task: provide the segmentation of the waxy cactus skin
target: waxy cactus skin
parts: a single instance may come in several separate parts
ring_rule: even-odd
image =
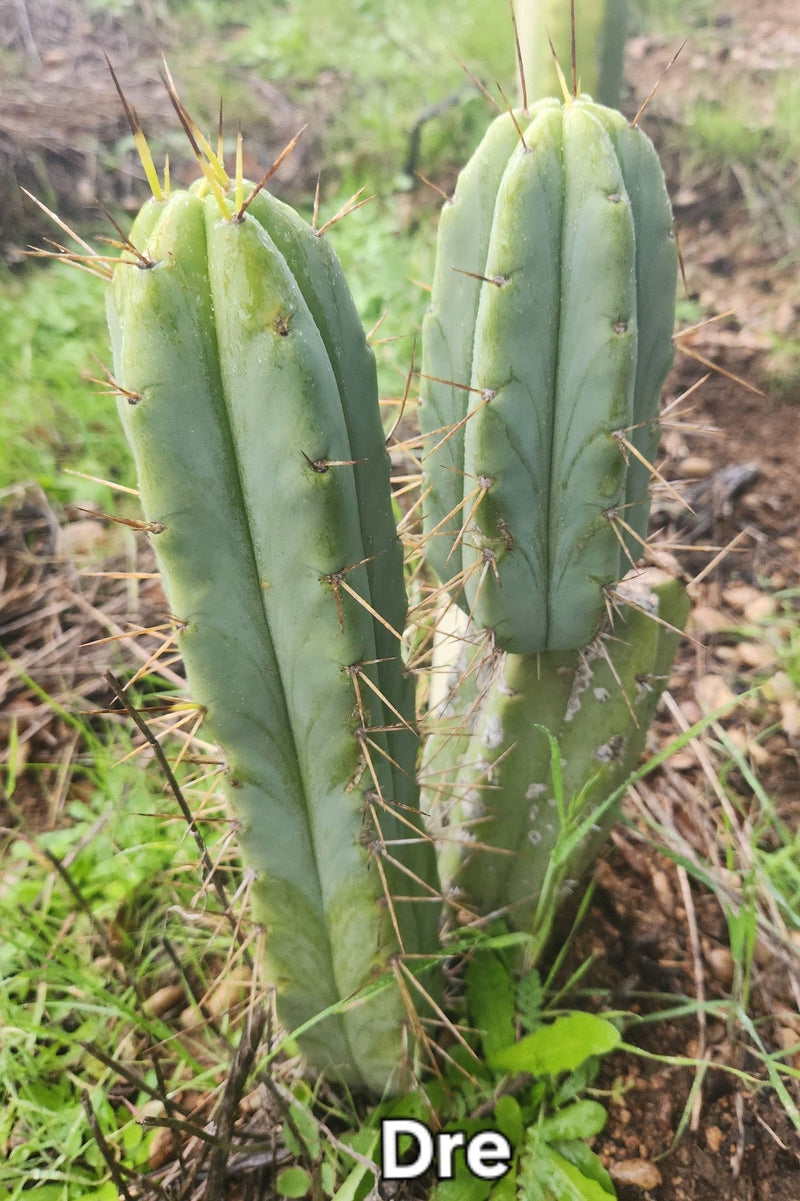
[[[374,365],[334,256],[325,243],[266,195],[240,219],[222,216],[215,197],[182,192],[144,206],[130,239],[151,266],[117,264],[108,297],[116,380],[139,400],[120,399],[121,416],[136,459],[145,518],[161,531],[153,536],[193,696],[205,709],[205,730],[223,749],[245,860],[253,867],[255,912],[267,929],[267,975],[277,986],[279,1015],[289,1030],[353,995],[387,971],[392,956],[435,946],[436,907],[388,900],[382,882],[406,896],[423,890],[381,854],[382,843],[410,832],[394,815],[398,802],[413,825],[415,734],[412,690],[404,676],[398,639],[386,626],[402,629],[405,606],[401,551],[392,519],[387,458],[379,415]],[[398,1075],[406,1018],[397,990],[389,987],[355,1009],[328,1018],[303,1039],[307,1055],[355,1085],[381,1090]],[[435,880],[433,853],[423,840],[393,852],[422,880]]]
[[[671,362],[677,259],[670,207],[660,167],[647,137],[618,114],[584,98],[539,101],[527,115],[506,113],[495,121],[459,180],[453,199],[443,210],[430,310],[423,325],[421,426],[431,446],[424,460],[428,557],[436,573],[478,625],[494,632],[497,645],[514,654],[575,650],[591,641],[606,616],[607,595],[640,554],[649,512],[649,469],[624,445],[627,439],[650,463],[655,451],[660,390]],[[445,424],[455,429],[445,442],[437,431]]]
[[[665,686],[687,614],[688,601],[681,585],[652,570],[624,585],[632,605],[622,605],[612,633],[575,652],[550,652],[537,656],[485,655],[485,641],[465,622],[458,637],[462,649],[452,658],[453,678],[449,692],[439,699],[442,732],[428,746],[429,777],[424,803],[433,816],[429,826],[439,845],[444,888],[466,909],[481,915],[498,914],[514,929],[531,930],[545,881],[551,886],[579,881],[607,840],[619,806],[606,803],[636,768],[648,729]],[[446,792],[437,791],[436,763],[442,755],[454,762]],[[553,780],[552,750],[548,734],[556,740],[562,799]],[[590,825],[585,837],[568,847],[566,840],[583,823]],[[558,852],[564,856],[554,880],[547,876]],[[447,738],[448,724],[470,733],[462,738]]]

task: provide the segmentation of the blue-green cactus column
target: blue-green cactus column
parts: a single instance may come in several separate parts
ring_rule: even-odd
[[[379,1090],[400,1084],[409,1020],[391,976],[394,958],[436,950],[435,857],[419,826],[414,767],[417,749],[412,686],[403,668],[400,636],[405,618],[402,554],[392,519],[388,464],[378,406],[375,367],[337,262],[327,243],[270,196],[239,209],[219,178],[212,193],[203,188],[148,202],[130,236],[142,259],[117,263],[108,297],[116,379],[133,399],[120,399],[122,419],[136,459],[144,515],[159,530],[154,541],[193,696],[205,708],[205,730],[223,749],[245,859],[255,872],[254,910],[266,928],[268,976],[277,989],[279,1015],[290,1030],[337,1003],[344,1008],[304,1036],[308,1058],[358,1086]],[[385,974],[391,986],[350,1008],[346,1001]]]
[[[504,114],[493,123],[443,211],[430,309],[423,325],[421,426],[430,441],[424,461],[428,558],[439,578],[478,625],[494,632],[498,647],[516,654],[574,650],[588,643],[606,619],[607,593],[640,555],[649,509],[649,470],[624,446],[627,440],[651,461],[657,444],[660,390],[671,362],[677,261],[669,202],[659,162],[645,134],[618,114],[583,97],[566,101],[542,100],[528,114]],[[442,425],[454,431],[442,441]]]

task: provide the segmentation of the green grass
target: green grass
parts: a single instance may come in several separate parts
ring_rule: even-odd
[[[732,73],[699,84],[696,97],[688,104],[680,134],[680,148],[686,162],[686,173],[732,175],[751,213],[754,240],[772,248],[776,255],[787,254],[786,266],[794,263],[800,240],[800,203],[798,196],[800,149],[800,83],[795,74],[784,70],[763,74],[752,71],[734,79]]]
[[[773,78],[762,80],[755,76],[734,87],[731,81],[718,88],[714,98],[701,95],[690,104],[686,116],[685,136],[687,150],[697,161],[724,166],[739,163],[756,166],[764,160],[783,167],[791,167],[800,152],[800,82],[792,72],[776,72]]]
[[[213,1087],[229,1058],[230,1021],[224,1016],[217,1033],[200,1018],[196,1029],[184,1035],[144,1009],[142,1000],[177,975],[167,945],[180,959],[184,979],[202,993],[229,956],[230,937],[214,933],[214,903],[200,895],[196,858],[183,822],[166,799],[157,774],[143,770],[139,761],[114,762],[131,749],[124,735],[108,731],[102,738],[83,728],[84,750],[73,770],[69,798],[56,826],[34,837],[6,832],[2,846],[3,872],[0,884],[0,1030],[0,1081],[5,1103],[0,1107],[0,1199],[34,1196],[39,1200],[117,1196],[108,1192],[106,1162],[90,1130],[84,1107],[88,1098],[101,1131],[124,1169],[144,1168],[154,1132],[142,1124],[146,1114],[158,1114],[150,1090],[162,1091],[153,1057],[157,1053],[166,1090]],[[86,1042],[125,1064],[143,1079],[142,1087],[121,1088],[118,1074],[85,1048]],[[227,825],[203,827],[213,845]],[[185,1006],[192,1005],[187,985]]]
[[[800,404],[800,340],[786,337],[782,338],[775,337],[767,359],[765,387],[769,395],[787,403]]]
[[[6,272],[0,280],[0,367],[4,380],[3,411],[4,436],[0,448],[0,489],[22,482],[37,480],[48,494],[64,501],[79,497],[107,501],[110,491],[64,475],[67,466],[127,484],[133,482],[130,458],[118,421],[113,397],[99,395],[100,388],[83,380],[83,372],[98,376],[102,373],[93,356],[108,361],[102,282],[89,275],[60,265],[47,267],[34,267],[15,277]]]
[[[629,0],[629,28],[635,33],[663,33],[671,35],[693,33],[698,29],[711,24],[719,7],[719,0]]]
[[[797,807],[791,792],[779,802],[762,782],[756,759],[728,730],[732,726],[740,732],[752,725],[762,731],[754,737],[758,745],[780,728],[782,703],[787,706],[785,720],[791,724],[800,687],[800,593],[794,589],[778,594],[776,614],[756,625],[730,629],[731,638],[766,644],[775,654],[775,662],[755,682],[746,707],[707,717],[700,723],[695,736],[701,749],[699,786],[707,790],[707,811],[700,820],[710,850],[706,855],[686,840],[658,798],[652,797],[656,807],[639,806],[637,813],[644,814],[653,843],[703,887],[715,895],[726,921],[733,968],[730,996],[737,1022],[745,1021],[750,1008],[754,948],[758,940],[765,952],[783,961],[795,980],[800,981],[800,836]]]

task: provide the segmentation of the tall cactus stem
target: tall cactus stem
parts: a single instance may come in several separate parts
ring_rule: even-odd
[[[669,201],[653,145],[620,115],[582,96],[562,103],[547,98],[530,108],[519,144],[514,113],[497,118],[457,183],[452,203],[442,210],[431,305],[423,325],[421,427],[436,440],[422,461],[427,499],[424,526],[429,563],[476,623],[493,631],[499,646],[517,655],[579,648],[594,638],[605,616],[605,593],[640,555],[649,513],[649,469],[657,450],[660,389],[673,356],[672,336],[677,262]],[[622,512],[631,528],[620,546],[609,512]],[[619,437],[625,434],[634,452],[623,454]],[[482,483],[478,505],[472,494],[476,481]]]
[[[380,1090],[400,1082],[409,1018],[395,986],[383,987],[353,1009],[352,999],[383,974],[392,981],[394,958],[435,949],[437,920],[427,884],[436,878],[432,847],[421,826],[415,777],[417,746],[413,682],[401,661],[405,600],[401,547],[396,536],[374,362],[331,245],[280,202],[242,179],[227,180],[213,151],[183,119],[205,160],[204,181],[190,190],[147,202],[130,236],[141,258],[115,266],[107,304],[117,379],[140,403],[119,402],[121,417],[135,456],[145,517],[163,530],[154,541],[171,609],[180,619],[177,637],[194,697],[206,712],[205,730],[224,750],[230,799],[239,820],[243,854],[255,872],[254,911],[267,928],[267,975],[276,985],[279,1015],[290,1030],[327,1009],[337,1010],[302,1038],[308,1058],[357,1086]]]

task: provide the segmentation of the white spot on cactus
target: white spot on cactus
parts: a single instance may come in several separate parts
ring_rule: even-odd
[[[469,821],[479,819],[485,816],[487,811],[480,792],[476,789],[470,789],[464,796],[462,804],[462,815],[465,820]]]
[[[504,738],[504,732],[502,722],[499,716],[495,715],[489,718],[483,738],[484,745],[490,749],[495,749],[502,745]]]
[[[540,782],[532,782],[528,787],[525,793],[525,799],[531,801],[539,798],[545,793],[547,789],[545,784]]]
[[[617,593],[623,601],[629,600],[633,606],[643,610],[653,616],[658,616],[659,602],[657,594],[640,575],[630,575],[618,583]]]
[[[528,839],[532,845],[538,845],[542,839],[542,834],[540,830],[533,828],[528,832]]]
[[[588,660],[585,656],[581,656],[580,661],[575,673],[569,699],[567,703],[564,720],[567,722],[572,721],[580,709],[582,695],[589,688],[592,678],[592,671]]]
[[[593,694],[595,698],[599,703],[604,704],[609,700],[610,696],[609,690],[603,687],[597,687],[593,689]]]
[[[491,784],[495,782],[494,761],[489,760],[480,755],[475,762],[475,770],[480,778]]]
[[[600,762],[612,762],[619,761],[623,755],[626,743],[626,737],[620,734],[614,736],[606,743],[596,748],[593,752],[593,757]]]

